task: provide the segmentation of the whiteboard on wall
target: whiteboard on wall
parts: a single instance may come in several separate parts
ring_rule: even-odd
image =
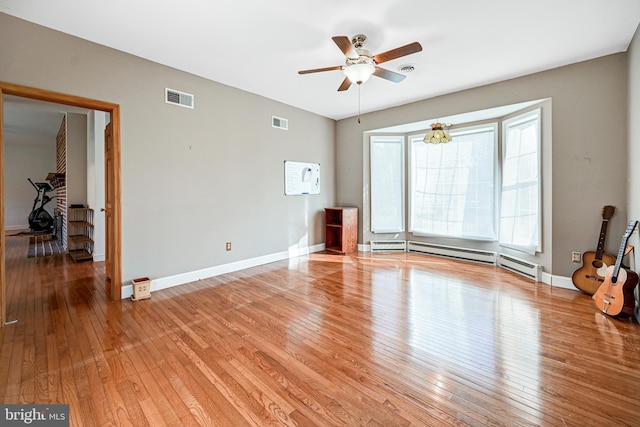
[[[291,161],[284,161],[284,168],[285,195],[318,194],[320,193],[320,165],[317,163],[310,163]]]

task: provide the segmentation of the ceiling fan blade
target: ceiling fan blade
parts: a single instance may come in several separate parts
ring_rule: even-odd
[[[422,47],[419,42],[414,42],[404,46],[381,53],[374,56],[373,60],[378,64],[398,58],[404,56],[422,51]]]
[[[345,36],[335,36],[331,38],[339,48],[344,54],[347,58],[358,58],[359,56],[355,50],[349,38]]]
[[[343,91],[349,89],[350,85],[351,87],[351,81],[346,76],[342,83],[338,89],[338,91]]]
[[[405,75],[401,74],[385,69],[376,66],[373,75],[381,78],[389,80],[393,82],[398,83],[405,79],[406,77]]]
[[[323,68],[313,69],[298,71],[298,74],[306,74],[320,72],[336,70],[341,70],[343,66],[334,66],[332,67],[327,67]]]

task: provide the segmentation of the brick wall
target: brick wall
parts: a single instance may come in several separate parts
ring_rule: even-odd
[[[66,180],[64,180],[64,185],[57,188],[56,199],[56,213],[62,216],[61,220],[58,222],[61,227],[58,233],[58,237],[62,240],[62,244],[65,249],[67,248],[67,193]],[[66,114],[62,121],[56,140],[56,172],[60,174],[66,174]]]

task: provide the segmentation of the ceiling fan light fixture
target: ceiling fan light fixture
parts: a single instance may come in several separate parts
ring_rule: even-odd
[[[434,143],[432,144],[446,143],[451,142],[452,138],[448,131],[443,128],[449,126],[442,123],[435,123],[431,125],[431,130],[425,136],[423,140],[426,143]]]
[[[367,81],[375,71],[375,67],[371,64],[365,63],[360,63],[347,66],[342,70],[344,74],[352,83],[361,84]]]

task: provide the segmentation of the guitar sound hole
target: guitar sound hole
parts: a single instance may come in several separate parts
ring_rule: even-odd
[[[601,268],[603,266],[603,262],[600,260],[593,260],[592,262],[592,266],[597,269]]]

